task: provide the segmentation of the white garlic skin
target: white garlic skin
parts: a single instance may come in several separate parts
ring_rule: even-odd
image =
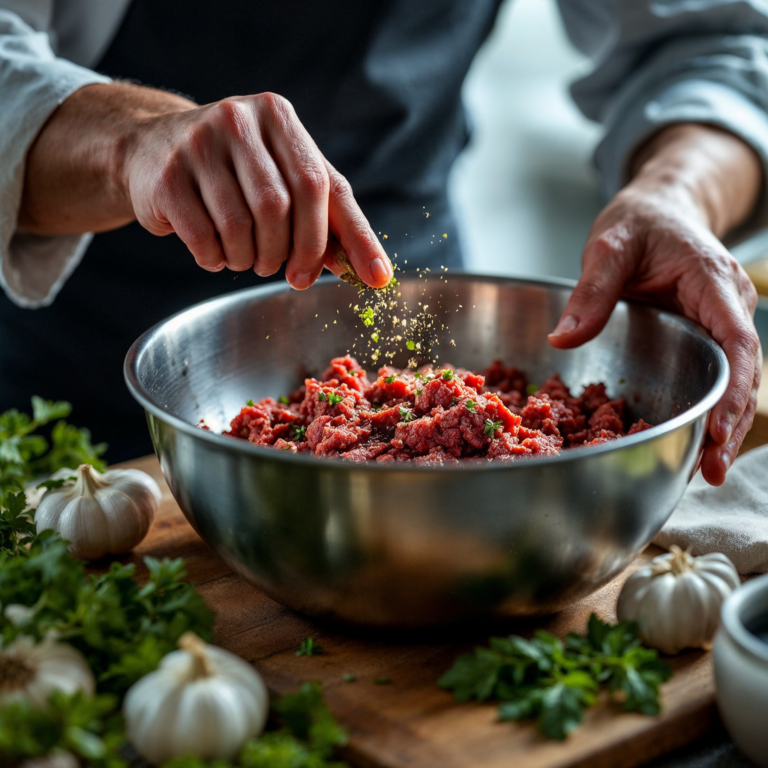
[[[28,759],[19,764],[18,768],[80,768],[80,764],[77,758],[71,753],[58,750],[56,750],[47,755]]]
[[[670,552],[659,556],[633,573],[626,582],[619,597],[617,612],[619,620],[637,621],[640,637],[645,644],[668,654],[675,654],[686,648],[710,649],[720,621],[721,606],[730,593],[740,585],[739,573],[728,557],[720,553],[713,553],[694,558],[674,545]]]
[[[0,652],[0,703],[29,699],[37,708],[46,706],[51,692],[57,690],[69,695],[81,690],[91,697],[95,692],[95,679],[83,655],[70,645],[49,639],[37,644],[30,637],[20,637]]]
[[[34,515],[37,533],[50,529],[70,543],[70,551],[76,557],[94,561],[107,555],[119,555],[129,552],[145,538],[153,522],[161,497],[160,487],[148,474],[134,469],[114,469],[101,474],[86,463],[77,470],[75,483],[50,490],[44,494]]]
[[[158,669],[138,681],[127,693],[123,707],[128,739],[139,754],[154,766],[176,757],[193,755],[203,760],[230,760],[235,757],[246,741],[257,736],[264,730],[269,710],[269,697],[265,684],[252,666],[237,656],[217,647],[207,645],[194,636],[197,645],[193,653],[188,650],[174,651],[163,658]],[[201,654],[204,654],[205,672],[201,672]]]

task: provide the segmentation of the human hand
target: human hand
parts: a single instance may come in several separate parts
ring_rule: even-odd
[[[276,273],[286,261],[286,278],[294,288],[303,290],[315,283],[325,266],[338,275],[342,270],[334,257],[333,233],[361,278],[372,287],[384,287],[393,275],[391,263],[356,202],[349,183],[326,161],[287,100],[270,92],[252,96],[238,97],[137,120],[126,141],[119,177],[136,219],[151,233],[162,236],[175,232],[185,242],[200,267],[210,271],[252,269],[262,277]]]
[[[557,348],[575,348],[596,336],[603,328],[620,296],[635,298],[668,307],[703,325],[723,348],[730,364],[730,379],[726,393],[712,412],[701,467],[704,478],[712,485],[721,485],[754,419],[763,358],[753,320],[758,293],[744,270],[710,230],[706,215],[684,188],[642,179],[621,191],[598,216],[591,230],[582,257],[583,273],[555,330],[548,339]]]

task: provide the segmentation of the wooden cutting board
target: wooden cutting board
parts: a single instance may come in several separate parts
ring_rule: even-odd
[[[294,690],[305,680],[321,680],[329,706],[352,735],[344,757],[355,766],[366,768],[490,768],[514,766],[518,768],[631,768],[688,743],[717,725],[711,653],[689,651],[671,659],[675,674],[662,690],[663,712],[657,719],[622,712],[619,705],[606,704],[589,712],[585,724],[563,744],[546,741],[531,724],[499,723],[494,704],[461,704],[436,686],[436,681],[457,655],[485,642],[490,634],[529,633],[540,627],[560,635],[572,630],[583,633],[590,611],[613,622],[619,589],[630,571],[582,603],[550,618],[481,626],[473,621],[470,626],[404,634],[355,629],[317,623],[282,607],[237,576],[213,554],[190,527],[169,492],[154,456],[126,464],[149,472],[163,488],[163,502],[150,535],[126,561],[136,562],[143,576],[143,556],[186,558],[190,577],[215,613],[215,642],[254,663],[272,691],[281,694]],[[768,442],[768,416],[759,415],[750,438],[750,446]],[[326,653],[311,658],[294,654],[307,635],[318,641]],[[651,546],[634,562],[633,569],[661,551]],[[373,680],[382,677],[391,678],[391,684],[375,685]],[[357,676],[357,682],[343,682],[346,672]]]

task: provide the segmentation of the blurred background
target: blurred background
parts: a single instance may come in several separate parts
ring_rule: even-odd
[[[591,156],[602,132],[599,126],[586,120],[571,101],[567,85],[589,68],[589,62],[568,44],[555,3],[541,0],[517,0],[504,4],[494,32],[475,61],[465,85],[464,96],[473,126],[473,141],[455,165],[451,180],[451,194],[462,217],[463,235],[468,270],[530,276],[579,277],[581,250],[592,222],[601,207]]]

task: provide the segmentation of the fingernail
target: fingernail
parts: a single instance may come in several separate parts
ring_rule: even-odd
[[[579,322],[577,318],[569,314],[562,318],[554,330],[548,335],[552,336],[556,336],[568,334],[574,331],[578,326]]]
[[[392,272],[390,267],[388,267],[382,259],[377,257],[372,260],[369,265],[369,269],[372,277],[375,282],[381,284],[388,283],[392,276]]]
[[[729,453],[724,450],[720,455],[720,459],[722,464],[725,472],[728,472],[732,463],[731,457]]]
[[[722,418],[719,422],[717,428],[718,437],[721,444],[727,443],[731,436],[733,430],[733,426],[731,420],[727,418]]]
[[[314,273],[308,272],[299,272],[289,279],[289,283],[294,289],[301,290],[305,290],[313,283]]]
[[[217,266],[213,267],[206,267],[206,270],[209,271],[214,272],[218,272],[222,270],[226,267],[226,262],[222,260]]]

